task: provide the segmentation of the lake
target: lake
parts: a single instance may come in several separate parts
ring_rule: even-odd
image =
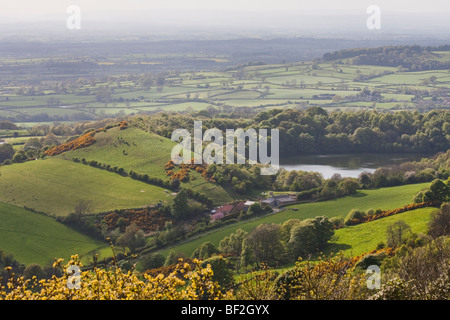
[[[352,177],[357,178],[361,172],[373,172],[380,167],[393,165],[408,161],[418,161],[425,157],[429,157],[429,155],[421,154],[347,154],[343,155],[313,155],[292,157],[280,159],[280,167],[289,170],[321,172],[325,179],[330,178],[333,174],[337,173],[344,177]]]

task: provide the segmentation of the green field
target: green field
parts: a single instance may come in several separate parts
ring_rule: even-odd
[[[208,241],[212,243],[217,247],[221,240],[239,228],[249,232],[259,225],[265,223],[274,223],[279,224],[290,219],[301,219],[312,218],[318,216],[325,216],[330,217],[341,216],[345,217],[351,209],[355,208],[366,210],[371,208],[376,209],[394,209],[412,203],[412,197],[420,190],[428,186],[428,182],[423,184],[418,184],[372,190],[361,190],[355,195],[322,202],[301,204],[287,207],[283,210],[277,213],[264,217],[250,221],[238,223],[215,231],[211,231],[208,235],[188,241],[179,245],[162,251],[163,254],[167,254],[171,250],[184,253],[189,257],[197,247],[201,244]],[[293,208],[299,209],[297,211],[290,210]]]
[[[387,238],[386,234],[388,226],[400,220],[402,220],[411,227],[411,231],[416,234],[426,233],[429,220],[432,213],[438,209],[434,208],[423,208],[406,212],[367,223],[365,223],[336,230],[334,240],[330,242],[330,246],[323,252],[326,254],[341,251],[347,256],[357,256],[375,249],[378,243],[382,242],[386,243]]]
[[[93,252],[110,246],[103,242],[91,239],[90,237],[83,235],[47,216],[31,212],[22,208],[0,202],[0,250],[13,254],[16,260],[27,265],[33,263],[44,265],[53,262],[53,258],[63,258],[66,262],[72,254],[91,256]]]
[[[133,208],[154,204],[159,202],[170,203],[172,199],[162,188],[140,182],[127,177],[123,177],[117,174],[71,161],[53,158],[51,159],[33,161],[1,167],[0,186],[0,201],[24,207],[28,207],[38,211],[59,216],[64,216],[74,211],[74,207],[79,200],[87,200],[90,204],[90,212],[96,213],[118,209]]]
[[[96,143],[88,147],[68,152],[59,157],[69,159],[71,159],[75,157],[81,159],[85,158],[87,161],[94,160],[107,164],[124,168],[127,172],[131,170],[141,173],[148,174],[153,177],[168,179],[165,173],[164,164],[171,159],[171,152],[176,143],[168,139],[155,134],[151,134],[136,128],[129,128],[126,130],[120,130],[117,128],[112,128],[105,132],[100,132],[95,135]]]
[[[233,70],[173,73],[168,75],[166,83],[158,88],[145,86],[137,80],[125,80],[107,81],[98,79],[90,83],[86,81],[76,84],[64,93],[56,93],[53,87],[42,86],[32,95],[26,95],[20,87],[5,86],[0,89],[0,117],[17,118],[17,122],[23,122],[22,118],[30,118],[30,121],[37,122],[36,118],[45,114],[60,121],[83,118],[94,119],[98,116],[112,116],[144,112],[167,111],[177,112],[186,111],[200,111],[212,106],[219,109],[223,107],[257,107],[263,110],[271,108],[275,105],[281,108],[291,107],[297,105],[319,105],[328,109],[343,108],[349,105],[360,110],[372,107],[373,102],[355,96],[365,88],[379,91],[384,99],[376,102],[376,109],[397,110],[399,102],[404,109],[414,109],[418,106],[410,101],[414,93],[405,94],[406,89],[417,89],[428,91],[430,95],[439,93],[440,97],[445,100],[450,83],[450,77],[447,70],[407,71],[401,68],[363,65],[354,65],[340,61],[332,63],[320,61],[315,63],[308,62],[251,66],[243,66]],[[111,89],[107,100],[98,99],[95,94],[104,87]],[[449,52],[438,52],[441,61],[448,61]],[[114,57],[104,64],[115,64]],[[337,101],[331,100],[334,95],[339,96]],[[22,60],[16,63],[28,64],[26,60]],[[428,81],[431,77],[436,77],[432,83]],[[47,122],[46,117],[41,117],[43,122]],[[322,95],[330,96],[325,99]]]
[[[129,128],[126,130],[120,130],[116,127],[105,132],[101,132],[95,135],[96,143],[86,148],[75,150],[66,153],[58,157],[65,159],[71,159],[75,157],[80,159],[95,160],[102,163],[124,168],[126,172],[133,170],[139,173],[163,179],[168,180],[164,166],[171,158],[171,152],[176,143],[168,139],[155,134],[151,134],[136,128]],[[195,180],[187,182],[187,186],[199,192],[205,193],[217,203],[222,203],[230,201],[238,195],[218,185],[205,181],[198,172],[192,171],[189,176],[195,177]]]
[[[419,191],[427,187],[428,183],[415,184],[371,190],[360,190],[355,195],[317,203],[308,203],[290,206],[286,207],[284,211],[275,218],[272,222],[277,223],[281,223],[286,220],[291,219],[301,219],[312,218],[320,215],[324,215],[329,217],[338,216],[345,217],[351,209],[356,208],[361,210],[376,209],[386,210],[391,209],[398,208],[413,202],[412,197]],[[294,211],[291,209],[298,209],[298,211]]]
[[[63,71],[59,74],[47,69],[48,74],[32,74],[27,66],[47,62],[51,58],[20,59],[0,58],[0,77],[3,83],[0,87],[0,118],[11,120],[21,127],[17,130],[0,130],[0,139],[15,145],[14,150],[20,150],[31,136],[29,128],[34,125],[46,125],[72,123],[141,113],[168,112],[189,112],[200,118],[222,117],[232,119],[236,115],[251,119],[256,113],[276,108],[304,109],[318,105],[328,110],[377,110],[381,113],[402,110],[416,110],[421,111],[448,107],[450,80],[449,70],[407,71],[402,66],[392,67],[353,65],[352,59],[271,64],[246,64],[215,71],[169,71],[151,75],[145,65],[159,64],[160,59],[186,58],[190,53],[161,55],[153,54],[123,56],[119,52],[109,56],[96,57],[98,67],[113,68],[117,74],[104,70],[105,76],[95,72],[86,77]],[[97,251],[104,256],[111,254],[109,246],[79,233],[58,222],[53,217],[64,217],[72,213],[80,200],[88,201],[90,214],[142,207],[159,203],[171,204],[174,197],[170,191],[111,172],[72,161],[76,158],[124,169],[125,173],[131,171],[168,181],[164,165],[171,159],[171,152],[176,143],[167,138],[147,132],[158,128],[145,128],[146,132],[133,126],[121,131],[117,127],[96,134],[94,145],[42,160],[0,166],[0,250],[12,253],[20,262],[46,264],[56,257],[66,258],[71,254],[78,253],[86,257]],[[411,203],[413,195],[430,184],[425,183],[372,190],[360,190],[354,195],[322,202],[295,204],[269,215],[240,222],[208,232],[161,251],[166,255],[170,249],[190,256],[199,245],[208,241],[217,246],[222,239],[239,228],[249,232],[260,224],[269,223],[280,224],[290,219],[306,219],[318,216],[345,217],[351,209],[395,209]],[[400,214],[368,223],[337,230],[326,253],[342,250],[349,255],[357,255],[374,249],[380,241],[385,241],[387,225],[402,219],[417,233],[425,232],[433,208],[426,208]],[[262,190],[237,193],[218,184],[207,182],[198,172],[190,171],[190,180],[181,185],[205,194],[218,206],[235,200],[254,199]],[[231,57],[215,55],[192,55],[191,60],[210,59],[224,62]],[[20,74],[8,73],[8,64],[24,67]],[[438,52],[434,59],[450,61],[450,52]],[[67,131],[57,138],[63,140],[86,129]],[[430,56],[423,56],[424,64]],[[43,76],[49,81],[38,81]],[[69,59],[76,62],[82,57]]]

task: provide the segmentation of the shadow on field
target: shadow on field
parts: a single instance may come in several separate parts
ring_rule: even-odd
[[[367,194],[362,192],[357,191],[355,194],[351,195],[350,196],[350,197],[359,198],[367,196]]]
[[[339,251],[344,251],[352,248],[352,246],[348,244],[344,244],[340,243],[341,244],[335,243],[329,243],[325,251],[328,253],[333,253],[335,254],[341,252]]]

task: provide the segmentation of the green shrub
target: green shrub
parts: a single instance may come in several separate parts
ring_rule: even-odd
[[[160,253],[152,253],[154,254],[149,254],[144,256],[139,260],[144,270],[155,269],[163,266],[166,260],[164,256]]]
[[[352,220],[359,220],[366,216],[366,212],[363,211],[358,209],[352,209],[348,214],[346,217],[344,222],[347,226],[352,224]]]
[[[193,259],[198,258],[196,259],[204,260],[218,253],[218,251],[215,247],[211,242],[206,242],[202,244],[193,252],[192,257]]]

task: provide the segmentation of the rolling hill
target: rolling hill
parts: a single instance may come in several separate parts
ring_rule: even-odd
[[[110,246],[107,243],[95,240],[72,229],[58,222],[51,217],[29,211],[25,209],[12,205],[0,202],[0,250],[13,254],[16,260],[26,265],[34,263],[45,265],[53,261],[54,258],[62,258],[66,260],[70,258],[70,255],[77,253],[82,256]]]
[[[2,167],[0,179],[0,201],[19,206],[31,208],[38,211],[58,216],[65,216],[74,211],[75,205],[81,200],[89,201],[90,206],[90,212],[95,213],[119,209],[133,208],[160,203],[170,203],[173,197],[165,193],[165,189],[138,181],[127,177],[123,177],[117,174],[78,163],[55,158],[32,161]]]
[[[334,240],[330,242],[330,246],[323,252],[326,254],[333,252],[343,251],[344,255],[351,256],[357,256],[375,249],[378,243],[382,242],[386,243],[386,234],[388,226],[398,221],[402,220],[411,227],[411,231],[417,234],[426,233],[429,220],[432,213],[438,209],[435,208],[422,208],[403,213],[362,224],[348,227],[336,230]]]
[[[85,159],[88,161],[94,160],[104,164],[121,167],[127,172],[131,170],[141,174],[147,174],[152,177],[168,180],[164,166],[171,159],[171,152],[176,143],[171,140],[155,134],[149,133],[137,128],[131,127],[125,130],[121,130],[114,128],[95,134],[96,143],[88,147],[67,152],[57,157],[64,159],[71,160],[72,158]],[[208,182],[203,179],[199,173],[192,171],[189,175],[195,179],[182,184],[199,192],[204,193],[218,204],[227,202],[239,196],[231,190],[226,190],[219,185]]]
[[[429,185],[428,183],[417,184],[371,190],[359,190],[356,195],[320,202],[300,204],[286,207],[285,209],[277,213],[249,221],[245,221],[210,232],[207,236],[196,238],[168,249],[162,251],[163,255],[171,251],[180,252],[190,256],[197,247],[206,241],[210,242],[217,247],[222,239],[232,233],[239,228],[249,232],[261,224],[266,223],[273,223],[280,224],[289,219],[303,219],[312,218],[318,216],[325,216],[330,217],[341,216],[345,217],[349,211],[355,208],[366,210],[371,208],[376,209],[392,209],[401,207],[412,202],[412,198],[416,193]],[[296,208],[298,211],[291,210]],[[384,234],[379,236],[384,237]]]

